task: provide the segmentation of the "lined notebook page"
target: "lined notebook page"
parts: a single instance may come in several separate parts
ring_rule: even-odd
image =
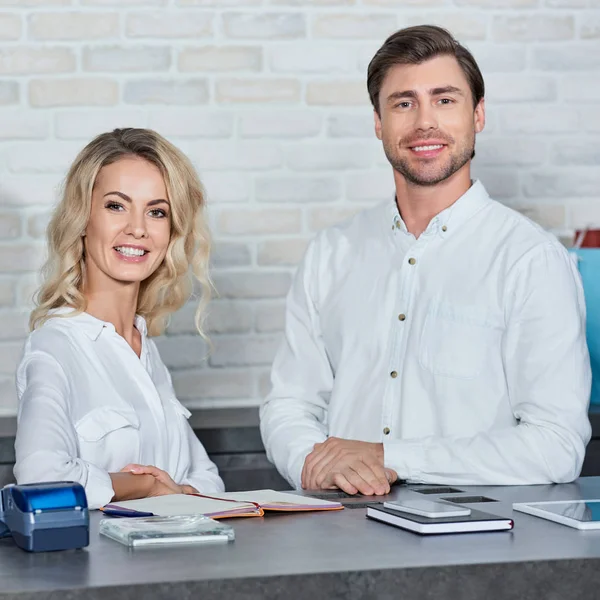
[[[266,489],[267,490],[260,490],[241,492],[230,492],[215,494],[221,498],[258,503],[262,506],[266,506],[282,504],[320,507],[339,506],[339,502],[332,502],[324,500]]]
[[[256,510],[254,505],[244,502],[233,502],[209,499],[190,495],[176,494],[134,500],[113,502],[109,505],[145,512],[150,512],[162,516],[169,516],[197,514],[208,514],[217,513],[241,509]]]

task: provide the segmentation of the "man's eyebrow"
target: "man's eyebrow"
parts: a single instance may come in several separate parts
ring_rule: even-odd
[[[131,198],[126,194],[122,192],[118,191],[111,191],[104,194],[104,197],[111,195],[115,195],[130,203],[132,202]],[[163,203],[169,205],[169,202],[165,199],[156,199],[147,203],[147,206],[152,206]]]
[[[417,98],[417,93],[413,90],[403,90],[405,91],[393,92],[388,95],[386,100],[389,104],[402,98]]]
[[[446,94],[455,94],[463,96],[465,95],[461,89],[451,85],[435,88],[429,90],[429,94],[433,96],[441,95]]]

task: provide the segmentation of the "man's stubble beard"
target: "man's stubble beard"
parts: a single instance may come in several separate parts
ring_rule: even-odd
[[[395,145],[390,144],[384,138],[383,146],[386,157],[394,169],[405,178],[408,183],[419,186],[434,186],[447,179],[462,168],[465,164],[471,160],[474,154],[475,142],[475,131],[471,136],[465,140],[464,144],[451,154],[448,162],[439,169],[437,173],[423,174],[424,169],[417,170],[412,168],[408,160],[399,156],[398,150],[398,146],[402,147],[406,144],[402,139],[399,144]],[[439,136],[438,134],[437,138],[448,139],[447,136]],[[429,139],[436,139],[435,135],[429,135]],[[425,140],[428,138],[419,137],[418,140]]]

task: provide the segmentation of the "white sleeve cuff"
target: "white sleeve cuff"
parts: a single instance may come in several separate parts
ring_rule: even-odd
[[[88,472],[87,479],[85,486],[84,485],[89,509],[98,509],[111,501],[115,494],[114,490],[112,486],[112,481],[108,472],[92,464],[87,463],[87,468]]]
[[[398,475],[399,479],[414,481],[418,481],[423,472],[423,459],[424,461],[423,441],[419,440],[398,440],[398,441],[383,442],[384,452],[384,467],[393,469]]]

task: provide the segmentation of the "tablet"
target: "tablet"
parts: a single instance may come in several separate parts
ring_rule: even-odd
[[[591,499],[589,500],[555,501],[520,503],[513,503],[513,510],[525,513],[559,523],[581,530],[587,530],[600,529],[600,499]]]

